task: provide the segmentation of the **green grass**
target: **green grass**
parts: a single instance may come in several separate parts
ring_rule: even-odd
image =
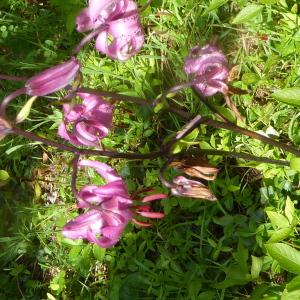
[[[214,203],[172,196],[157,205],[157,209],[163,209],[167,216],[149,229],[139,229],[130,224],[119,244],[110,250],[104,250],[89,244],[64,239],[60,232],[63,225],[77,214],[70,188],[70,155],[17,137],[8,137],[0,142],[0,169],[9,172],[10,182],[0,186],[0,215],[2,220],[0,243],[0,298],[5,300],[22,299],[121,299],[189,299],[193,300],[228,299],[299,299],[300,291],[297,267],[300,271],[299,252],[299,173],[291,169],[209,155],[209,160],[220,168],[219,177],[209,185],[220,201]],[[299,86],[299,8],[296,1],[239,1],[155,0],[142,16],[146,37],[146,44],[140,53],[126,63],[116,62],[97,53],[91,45],[84,48],[80,54],[85,85],[154,100],[159,93],[186,79],[183,69],[184,60],[191,46],[206,44],[215,34],[219,39],[219,43],[235,71],[231,85],[247,91],[247,95],[233,95],[233,99],[246,119],[244,126],[255,131],[273,134],[278,140],[299,145],[299,110],[273,99],[272,94],[275,90]],[[73,6],[54,1],[45,2],[43,6],[15,0],[8,0],[6,6],[1,7],[0,20],[0,68],[3,73],[27,76],[67,58],[71,49],[80,39],[80,35],[72,30],[72,17],[83,3],[76,1]],[[164,139],[181,128],[185,122],[179,117],[164,111],[156,113],[145,107],[122,102],[115,104],[114,131],[104,142],[106,147],[124,151],[136,151],[145,152],[158,149]],[[293,157],[276,148],[228,131],[201,126],[195,140],[201,148],[242,151],[259,156],[281,159]],[[127,181],[130,192],[146,187],[152,187],[167,192],[158,181],[158,172],[164,160],[142,161],[109,160]],[[39,98],[23,128],[54,139],[60,118],[59,107],[44,99]],[[195,114],[212,116],[190,89],[171,97],[181,108]],[[250,4],[262,5],[256,16],[239,24],[233,21],[240,11]],[[283,250],[269,249],[278,243],[291,246],[284,257],[292,256],[291,248],[298,250],[292,260],[296,265],[296,270],[280,256]],[[17,88],[19,83],[0,82],[0,97]],[[12,115],[25,103],[25,97],[19,97],[8,112]],[[210,100],[213,105],[224,105],[223,97],[217,96]],[[86,182],[85,173],[80,173],[79,183]],[[43,162],[43,153],[47,153],[49,159]],[[94,178],[92,172],[87,180]]]

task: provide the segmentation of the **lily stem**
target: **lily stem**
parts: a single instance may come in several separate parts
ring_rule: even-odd
[[[75,198],[77,198],[78,192],[76,185],[77,180],[78,168],[78,164],[80,156],[81,155],[75,154],[72,163],[72,172],[71,185],[71,189],[73,194]]]
[[[46,145],[50,146],[66,151],[73,153],[76,155],[84,155],[99,156],[113,158],[120,158],[132,160],[150,159],[154,159],[164,155],[166,154],[162,150],[144,154],[136,153],[123,153],[112,151],[103,150],[99,150],[81,149],[73,146],[62,144],[58,142],[41,137],[33,133],[27,131],[23,131],[22,129],[13,126],[10,133],[13,134],[24,137],[24,138],[36,141],[41,142]]]

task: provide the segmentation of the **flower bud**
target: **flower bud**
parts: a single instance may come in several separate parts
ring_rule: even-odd
[[[174,185],[171,190],[172,194],[175,195],[184,197],[199,198],[206,199],[212,201],[216,201],[217,199],[210,189],[206,186],[200,182],[188,179],[187,178],[182,176],[178,176],[173,179],[173,183]]]
[[[75,79],[80,69],[80,64],[78,60],[73,57],[68,61],[45,70],[29,79],[25,84],[26,94],[33,96],[44,96],[50,94],[59,90],[67,86],[71,82]]]

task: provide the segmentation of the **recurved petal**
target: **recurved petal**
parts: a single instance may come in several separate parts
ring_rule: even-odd
[[[148,202],[164,199],[168,197],[167,195],[162,193],[158,193],[158,194],[149,195],[144,197],[142,200],[143,203]]]
[[[144,217],[151,218],[159,219],[164,218],[165,214],[163,213],[158,212],[142,211],[137,210],[137,213],[140,215]]]
[[[108,182],[112,182],[118,180],[122,180],[122,178],[118,175],[116,171],[108,165],[104,163],[98,161],[90,160],[81,160],[78,165],[82,167],[89,167],[93,168]]]
[[[62,233],[65,237],[72,239],[82,239],[80,238],[86,239],[88,230],[90,230],[91,225],[93,225],[94,231],[98,233],[100,232],[102,227],[103,221],[101,217],[101,213],[100,212],[95,210],[92,210],[84,214],[80,215],[66,224],[63,228]]]

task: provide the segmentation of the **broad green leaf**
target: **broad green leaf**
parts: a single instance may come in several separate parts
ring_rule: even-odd
[[[258,257],[252,255],[251,257],[252,259],[251,271],[251,275],[253,279],[257,279],[258,278],[260,273],[262,269],[263,263],[262,259]]]
[[[250,296],[249,300],[261,300],[266,291],[268,290],[269,286],[266,284],[260,284],[256,286],[252,292],[251,296]]]
[[[295,212],[295,209],[293,201],[291,201],[290,197],[287,197],[285,208],[285,214],[290,223],[291,225],[292,223]]]
[[[295,171],[300,172],[300,158],[298,157],[292,157],[290,161],[290,168]]]
[[[273,211],[266,211],[267,215],[271,222],[274,227],[276,226],[280,228],[286,228],[290,226],[288,219],[282,215]]]
[[[234,257],[237,261],[243,271],[243,272],[248,273],[248,266],[247,262],[249,254],[247,248],[243,246],[244,245],[240,242],[238,245],[237,252],[234,256]]]
[[[67,238],[63,238],[62,241],[63,244],[74,246],[82,245],[83,243],[84,242],[80,239],[76,240],[74,240]]]
[[[300,87],[291,87],[293,88],[288,88],[280,90],[275,91],[272,95],[272,97],[278,101],[291,105],[299,107],[300,105]]]
[[[196,128],[186,136],[184,138],[185,141],[193,141],[198,137],[199,133],[199,130],[200,129]]]
[[[57,300],[54,296],[49,293],[47,293],[47,300]]]
[[[289,293],[290,292],[296,290],[300,290],[300,275],[299,275],[295,277],[286,285],[286,288]]]
[[[105,252],[106,252],[104,248],[99,247],[98,245],[94,244],[93,247],[93,253],[95,258],[99,261],[103,261],[103,260],[105,256]]]
[[[285,289],[283,293],[282,292],[281,300],[299,300],[300,298],[300,289],[298,290],[296,290],[291,292],[287,292]]]
[[[0,170],[0,181],[7,181],[10,177],[8,172],[4,170]]]
[[[213,105],[214,107],[217,111],[219,113],[222,115],[223,115],[229,119],[232,123],[236,123],[237,121],[236,117],[235,116],[230,109],[227,108],[222,106],[214,105]]]
[[[288,245],[281,243],[275,243],[273,244],[266,244],[265,246],[270,256],[277,261],[281,268],[286,270],[292,273],[299,274],[300,274],[300,252]]]
[[[273,4],[274,4],[280,1],[281,0],[259,0],[260,3],[265,4],[270,4],[268,5]]]
[[[20,123],[24,121],[28,116],[30,112],[32,106],[34,102],[38,97],[36,96],[34,96],[29,99],[19,112],[16,118],[16,123]]]
[[[197,300],[213,300],[215,297],[216,292],[214,291],[207,291],[200,293],[197,298]]]
[[[255,73],[244,73],[242,76],[242,81],[246,84],[248,85],[251,84],[258,82],[260,79],[260,77]]]
[[[288,237],[293,232],[293,228],[284,228],[277,230],[273,232],[268,242],[269,243],[274,243],[282,241]]]
[[[234,24],[241,24],[250,20],[257,16],[261,11],[263,8],[263,6],[262,5],[252,4],[247,6],[239,12],[232,22]]]
[[[207,13],[220,7],[228,2],[228,0],[212,0],[209,6],[206,10],[205,13]]]
[[[236,266],[231,266],[225,271],[226,273],[226,278],[221,282],[214,284],[213,287],[217,289],[224,289],[232,286],[239,285],[244,285],[250,281],[251,280],[251,276],[243,271],[240,267]]]
[[[0,170],[0,187],[4,186],[5,185],[9,182],[10,176],[8,172],[4,170]]]

